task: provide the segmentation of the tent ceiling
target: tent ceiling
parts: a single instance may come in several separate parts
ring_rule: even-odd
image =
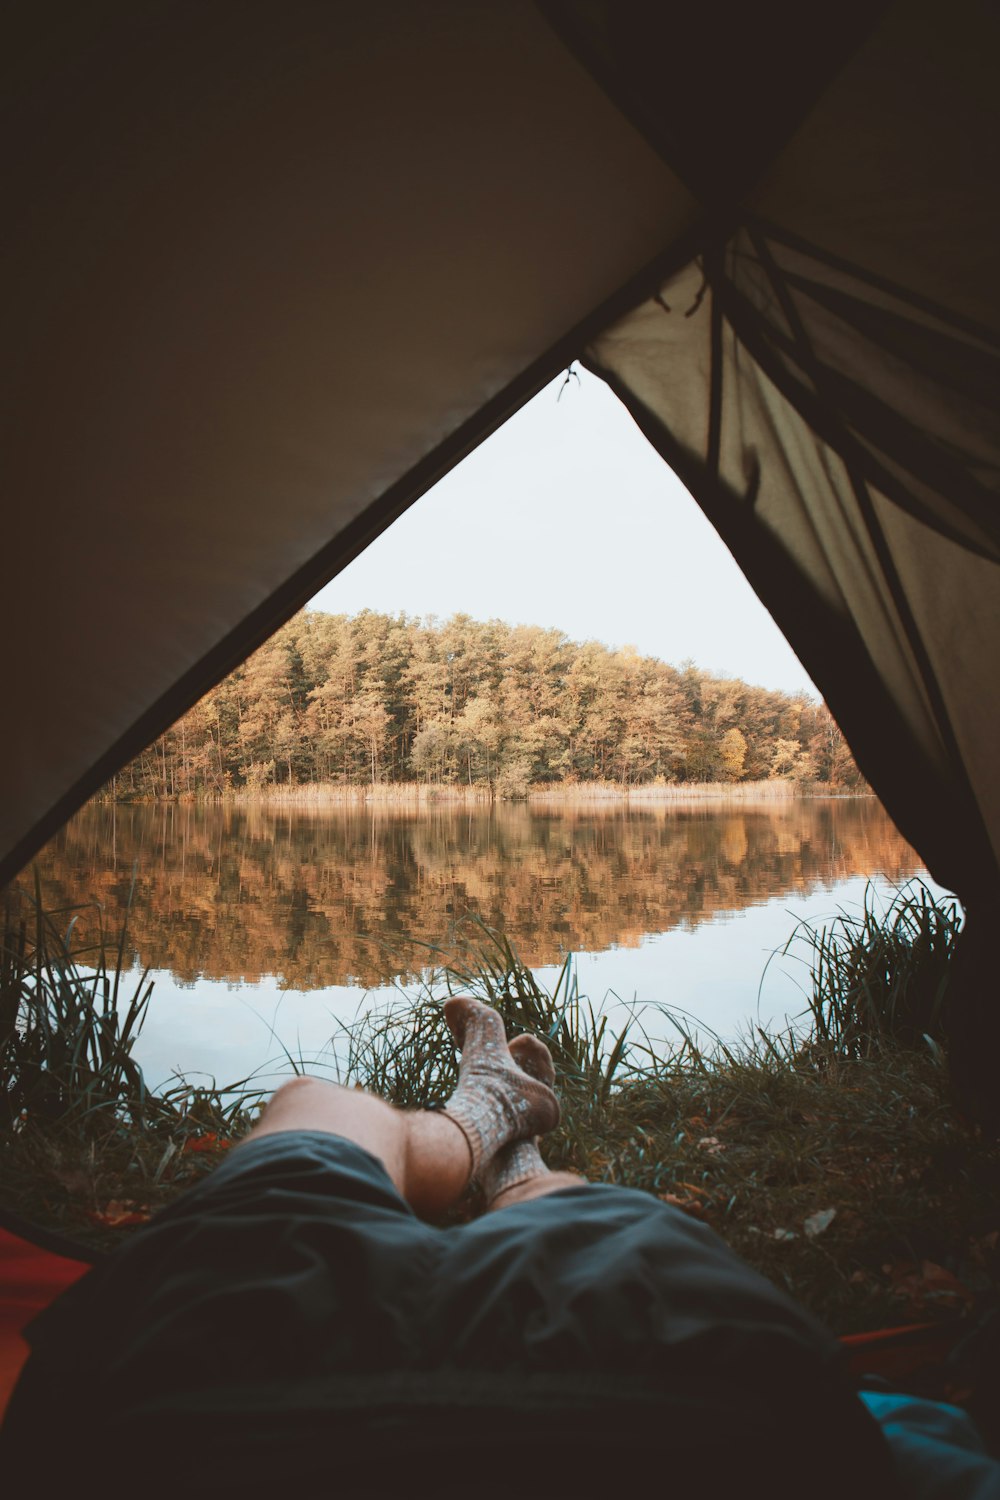
[[[27,13],[6,135],[17,143],[15,241],[5,258],[5,284],[18,290],[6,321],[8,493],[18,497],[7,522],[4,610],[20,644],[6,659],[5,697],[18,722],[0,746],[2,876],[10,874],[80,801],[302,602],[426,486],[552,373],[549,351],[692,223],[698,206],[666,165],[622,117],[530,3],[379,2],[362,5],[67,7],[61,29],[45,6]]]

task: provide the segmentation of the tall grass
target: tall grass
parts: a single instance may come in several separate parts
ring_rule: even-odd
[[[874,1057],[911,1048],[941,1064],[942,1017],[962,914],[954,899],[937,900],[922,882],[910,882],[882,909],[870,885],[860,914],[841,913],[826,927],[801,924],[773,959],[794,955],[806,968],[806,1025],[772,1033],[758,1027],[735,1044],[696,1032],[683,1014],[667,1012],[678,1036],[675,1045],[654,1047],[642,1028],[640,1011],[616,1029],[603,1008],[580,993],[573,961],[568,957],[548,990],[521,961],[507,937],[475,918],[464,946],[457,954],[429,948],[436,965],[419,990],[346,1026],[346,1079],[406,1107],[440,1106],[456,1084],[457,1072],[453,1045],[443,1019],[443,1000],[450,994],[470,994],[497,1008],[510,1038],[527,1031],[543,1038],[553,1054],[563,1103],[560,1156],[580,1164],[594,1160],[610,1121],[634,1110],[639,1121],[672,1093],[714,1087],[723,1075],[734,1098],[744,1091],[756,1110],[780,1096],[789,1078]]]
[[[149,1003],[152,986],[144,972],[126,1003],[121,1005],[126,932],[124,925],[115,946],[108,945],[98,909],[98,940],[86,945],[74,944],[74,934],[83,906],[45,912],[36,880],[36,896],[28,911],[10,895],[6,899],[0,961],[0,1070],[4,1085],[2,1106],[10,1123],[24,1115],[51,1121],[85,1117],[99,1111],[124,1110],[135,1125],[145,1120],[150,1100],[141,1069],[131,1054]]]
[[[454,1048],[442,1016],[447,995],[469,993],[498,1009],[510,1037],[529,1031],[547,1042],[558,1070],[567,1128],[576,1135],[597,1131],[616,1091],[661,1088],[683,1072],[703,1075],[717,1067],[794,1067],[813,1050],[850,1059],[869,1058],[888,1045],[940,1049],[944,1008],[962,914],[955,900],[936,901],[925,885],[913,881],[882,911],[870,886],[860,915],[843,912],[827,927],[800,924],[776,958],[793,955],[807,968],[807,1032],[777,1037],[758,1031],[737,1047],[700,1042],[679,1015],[672,1017],[679,1041],[672,1050],[652,1047],[636,1014],[616,1030],[602,1007],[581,994],[571,956],[548,990],[521,961],[508,938],[476,918],[459,952],[427,948],[433,967],[418,991],[344,1026],[343,1077],[405,1107],[433,1107],[448,1097],[458,1076]],[[0,950],[0,1076],[4,1086],[0,1117],[9,1127],[27,1115],[36,1121],[82,1120],[109,1114],[138,1128],[196,1118],[224,1130],[244,1119],[264,1093],[249,1080],[200,1090],[181,1078],[171,1088],[151,1093],[133,1053],[152,994],[148,973],[126,981],[123,971],[126,929],[109,943],[98,912],[98,938],[85,945],[74,937],[82,907],[45,912],[36,886],[35,900],[18,908],[8,894]]]
[[[822,928],[800,923],[779,954],[797,956],[807,969],[807,998],[812,1040],[848,1058],[869,1058],[887,1045],[914,1047],[926,1043],[939,1050],[955,950],[963,920],[961,909],[954,897],[937,900],[921,881],[911,881],[898,890],[886,908],[882,909],[873,885],[868,885],[860,914],[842,913]]]
[[[520,960],[507,937],[473,917],[465,946],[456,954],[428,948],[437,966],[429,972],[416,995],[402,993],[396,1002],[342,1026],[347,1042],[344,1078],[403,1107],[439,1107],[454,1089],[458,1074],[454,1044],[443,1017],[444,1001],[452,994],[470,995],[492,1005],[501,1015],[509,1040],[525,1032],[540,1037],[549,1046],[557,1072],[562,1115],[556,1159],[588,1167],[606,1126],[615,1093],[628,1085],[638,1087],[658,1069],[646,1036],[634,1019],[618,1030],[610,1029],[604,1010],[581,994],[571,957],[566,958],[551,989],[544,987]]]
[[[785,803],[801,797],[871,795],[865,787],[848,792],[825,783],[799,783],[777,777],[765,781],[687,783],[555,782],[528,785],[512,797],[480,781],[474,784],[376,783],[275,783],[226,789],[222,792],[202,791],[196,796],[181,794],[177,800],[243,805],[276,805],[283,806],[372,805],[408,808],[439,804],[462,807],[507,800],[546,805],[609,803],[685,804],[693,802],[758,803]]]
[[[246,805],[251,804],[288,806],[341,805],[350,807],[371,804],[389,807],[397,806],[408,808],[444,803],[460,806],[476,805],[490,800],[490,788],[484,784],[471,786],[413,783],[366,783],[350,784],[326,782],[309,783],[270,783],[263,786],[232,788],[217,794],[205,793],[200,800],[224,804]]]
[[[701,802],[752,803],[787,802],[804,795],[829,795],[829,788],[820,783],[802,783],[776,778],[762,781],[742,782],[625,783],[617,782],[571,782],[535,785],[528,789],[528,800],[533,803],[620,802],[661,804]]]
[[[89,1129],[124,1123],[133,1131],[169,1127],[228,1129],[262,1093],[243,1080],[224,1089],[197,1087],[181,1079],[166,1091],[151,1092],[133,1052],[145,1019],[154,986],[147,973],[126,979],[127,915],[116,938],[108,940],[99,903],[45,910],[36,873],[34,899],[13,890],[6,892],[0,948],[0,1123],[15,1130],[28,1120],[34,1125]],[[85,943],[77,937],[79,918],[85,911],[96,921],[97,937]]]

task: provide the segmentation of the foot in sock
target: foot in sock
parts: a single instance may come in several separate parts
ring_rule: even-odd
[[[489,1163],[497,1151],[511,1143],[528,1141],[554,1128],[559,1118],[559,1105],[550,1085],[555,1076],[546,1047],[534,1038],[519,1039],[518,1058],[509,1053],[503,1024],[497,1010],[468,997],[455,997],[445,1004],[445,1018],[461,1051],[458,1086],[443,1111],[462,1130],[469,1145],[472,1177],[477,1177],[481,1167]]]
[[[486,1212],[572,1187],[577,1188],[585,1183],[585,1179],[573,1172],[549,1170],[540,1155],[538,1138],[519,1141],[500,1148],[489,1161],[482,1166],[479,1178]],[[509,1045],[509,1052],[521,1069],[551,1087],[555,1083],[555,1069],[548,1048],[536,1037],[526,1035],[514,1039]]]
[[[503,1194],[527,1181],[548,1175],[549,1171],[540,1154],[537,1136],[529,1140],[515,1142],[500,1148],[480,1170],[480,1184],[487,1209]],[[548,1047],[533,1035],[522,1035],[511,1041],[508,1047],[509,1053],[521,1070],[550,1087],[554,1086],[556,1073]]]

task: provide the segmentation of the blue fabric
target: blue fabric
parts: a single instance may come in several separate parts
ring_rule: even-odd
[[[964,1412],[951,1405],[901,1394],[862,1391],[861,1400],[883,1429],[907,1500],[1000,1500],[1000,1463],[990,1456],[972,1419]]]

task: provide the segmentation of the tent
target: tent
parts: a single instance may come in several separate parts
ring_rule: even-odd
[[[653,5],[636,0],[396,0],[180,5],[171,0],[41,6],[15,5],[5,47],[8,237],[5,245],[8,505],[3,533],[6,731],[0,743],[0,881],[10,879],[88,796],[273,631],[424,491],[574,357],[605,378],[702,505],[828,701],[864,773],[938,880],[958,893],[968,909],[953,1027],[958,1080],[981,1113],[992,1105],[987,1034],[999,1034],[987,942],[1000,895],[1000,711],[994,691],[999,627],[996,397],[1000,388],[996,80],[1000,19],[984,0],[847,3],[821,13],[781,0],[750,7]]]

